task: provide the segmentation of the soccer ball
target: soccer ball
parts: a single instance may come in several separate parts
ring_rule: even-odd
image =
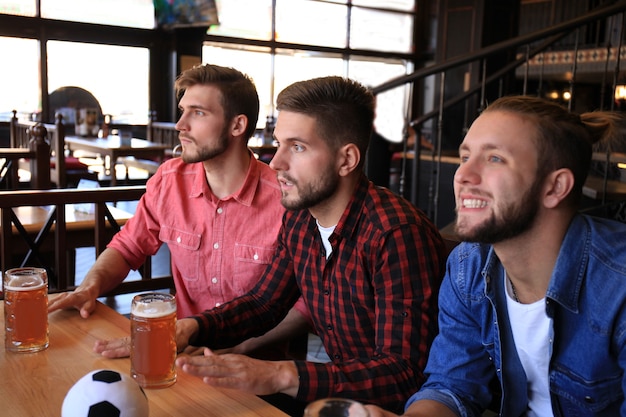
[[[77,381],[70,389],[64,399],[61,412],[62,417],[149,417],[149,411],[148,400],[143,390],[134,379],[116,371],[103,369],[90,372]]]

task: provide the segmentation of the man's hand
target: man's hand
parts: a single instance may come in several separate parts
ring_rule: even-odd
[[[245,355],[231,354],[217,355],[209,349],[205,349],[204,356],[179,356],[176,361],[177,366],[185,372],[202,378],[205,383],[214,386],[239,389],[258,395],[267,395],[281,392],[295,397],[299,387],[298,373],[295,364],[291,361],[265,361],[251,358]]]
[[[111,291],[124,280],[130,271],[130,267],[121,253],[116,250],[111,248],[106,248],[100,255],[90,269],[79,286],[73,292],[65,292],[49,298],[48,312],[52,312],[61,309],[65,309],[74,308],[80,311],[80,315],[84,318],[89,317],[94,311],[96,307],[96,300],[101,294],[105,294]]]
[[[108,340],[97,340],[94,345],[94,352],[98,353],[107,358],[119,358],[126,357],[130,356],[130,337],[125,337],[121,338]]]
[[[64,309],[74,308],[78,310],[83,318],[88,318],[94,311],[96,307],[97,294],[96,294],[86,289],[83,290],[78,290],[56,294],[49,297],[48,312],[52,312],[57,310]]]
[[[130,337],[124,337],[110,340],[98,340],[95,342],[93,350],[105,357],[110,358],[118,358],[130,356],[130,347],[131,349]],[[182,352],[188,347],[190,338],[198,331],[198,323],[193,319],[181,319],[176,321],[176,337],[177,351]]]

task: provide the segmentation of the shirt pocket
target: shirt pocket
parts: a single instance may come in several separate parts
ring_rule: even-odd
[[[172,263],[180,273],[182,278],[186,280],[195,281],[199,279],[200,263],[200,257],[201,235],[197,233],[187,232],[179,229],[166,226],[162,226],[159,235],[159,239],[163,242],[167,244],[171,254]]]
[[[242,293],[249,291],[260,279],[266,268],[271,262],[276,247],[270,247],[256,246],[236,243],[234,249],[234,266],[233,271],[235,275],[234,284],[238,289]]]
[[[624,398],[621,385],[621,375],[609,376],[590,381],[576,375],[559,371],[554,371],[551,376],[551,381],[552,391],[557,395],[560,408],[565,416],[593,416],[618,415],[620,406]]]

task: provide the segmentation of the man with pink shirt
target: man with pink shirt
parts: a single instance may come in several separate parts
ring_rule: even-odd
[[[51,298],[48,311],[74,307],[86,318],[94,311],[97,297],[112,290],[125,279],[131,269],[136,269],[150,256],[155,254],[164,242],[171,252],[171,265],[176,291],[179,318],[187,317],[215,307],[247,292],[257,283],[276,249],[276,240],[284,211],[275,172],[265,164],[256,160],[246,145],[255,130],[259,107],[258,95],[252,80],[235,69],[203,64],[183,72],[175,82],[181,116],[176,125],[182,147],[182,155],[164,163],[147,183],[146,192],[139,202],[136,212],[98,258],[77,289]],[[254,352],[265,358],[279,358],[284,355],[284,344],[277,350],[265,346],[304,330],[308,323],[304,306],[301,301],[279,327],[263,336],[249,340],[234,348],[234,352],[250,354]],[[263,347],[262,354],[256,349]]]

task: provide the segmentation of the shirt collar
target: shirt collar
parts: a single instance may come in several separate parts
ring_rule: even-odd
[[[355,187],[355,190],[335,229],[334,234],[346,238],[350,238],[356,231],[358,223],[362,213],[370,182],[364,174],[361,174],[361,176]]]
[[[246,206],[251,206],[255,196],[261,176],[259,163],[260,164],[264,163],[257,160],[250,150],[250,162],[244,183],[242,187],[229,198],[233,198],[240,203]]]
[[[580,215],[576,215],[572,220],[563,241],[546,295],[576,314],[579,310],[580,295],[584,279],[587,271],[591,247],[591,230],[584,216]]]
[[[259,164],[263,163],[256,160],[256,159],[250,150],[249,152],[251,157],[249,165],[243,185],[238,191],[223,199],[224,200],[233,199],[245,206],[251,206],[255,196],[261,176]],[[197,167],[196,168],[198,174],[195,179],[190,196],[191,197],[199,197],[206,193],[209,198],[216,200],[213,194],[209,192],[203,165],[202,163],[196,163]]]

